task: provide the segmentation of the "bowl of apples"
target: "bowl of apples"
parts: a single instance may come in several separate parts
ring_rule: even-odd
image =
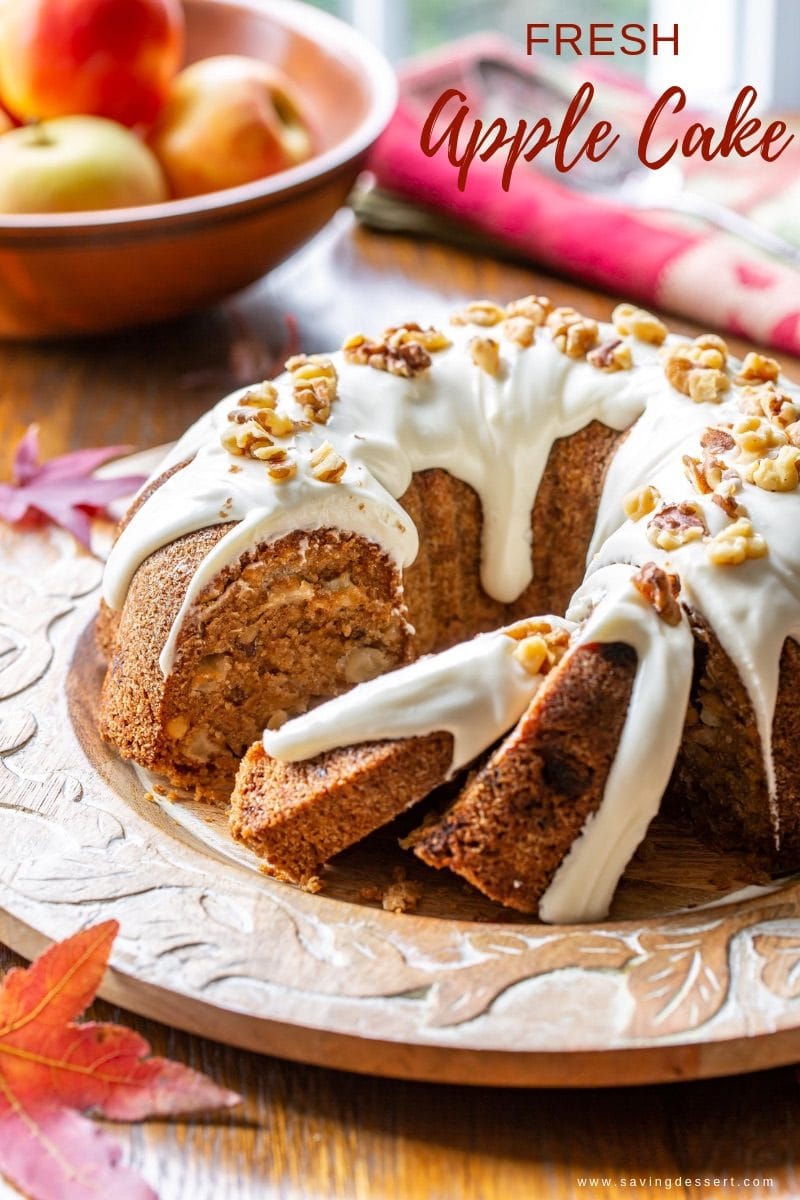
[[[345,200],[368,151],[389,120],[397,98],[394,72],[379,52],[350,26],[299,0],[5,0],[0,5],[0,338],[36,338],[91,334],[169,319],[207,306],[256,280],[316,233]]]

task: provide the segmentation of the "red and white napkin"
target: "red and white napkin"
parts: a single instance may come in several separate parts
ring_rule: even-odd
[[[434,100],[447,87],[458,87],[480,112],[482,100],[474,63],[483,56],[502,57],[530,72],[533,63],[503,39],[490,35],[466,39],[406,68],[401,74],[401,98],[395,117],[375,148],[369,164],[381,196],[390,200],[391,217],[380,224],[425,230],[425,212],[431,215],[430,231],[439,233],[450,224],[461,242],[467,232],[517,251],[520,256],[583,282],[795,354],[800,354],[800,271],[729,234],[671,211],[631,209],[609,197],[576,191],[532,164],[518,164],[508,193],[500,187],[501,160],[474,161],[464,192],[458,190],[456,173],[443,152],[428,158],[420,148],[420,132]],[[776,162],[766,165],[759,156],[686,164],[687,186],[724,199],[726,204],[784,232],[800,206],[800,138]],[[654,99],[642,88],[605,73],[592,79],[605,106],[617,109],[621,123],[640,126]],[[413,206],[414,219],[403,220],[404,202]],[[584,68],[573,74],[575,89],[587,75]],[[696,119],[684,114],[674,122]]]

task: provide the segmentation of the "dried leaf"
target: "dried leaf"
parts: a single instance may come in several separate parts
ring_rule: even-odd
[[[79,1114],[92,1111],[114,1120],[136,1120],[153,1115],[171,1115],[234,1105],[240,1098],[183,1065],[149,1055],[150,1046],[140,1035],[124,1027],[98,1023],[73,1023],[93,999],[104,973],[118,923],[110,920],[51,947],[28,969],[12,969],[0,984],[0,1171],[35,1200],[75,1200],[114,1195],[115,1200],[151,1200],[155,1193],[133,1172],[121,1165],[119,1148],[96,1126]]]
[[[144,476],[134,475],[103,479],[96,478],[93,473],[103,463],[130,450],[127,446],[113,446],[81,450],[58,456],[44,463],[40,460],[38,426],[31,425],[17,446],[12,467],[12,483],[0,485],[0,517],[13,524],[34,517],[46,519],[68,530],[85,546],[89,546],[91,516],[104,512],[110,501],[135,491],[144,481]]]

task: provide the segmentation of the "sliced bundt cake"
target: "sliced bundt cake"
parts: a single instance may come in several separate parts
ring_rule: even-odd
[[[290,359],[284,377],[227,398],[185,435],[126,521],[107,565],[102,640],[110,654],[101,715],[104,735],[127,756],[201,792],[229,791],[238,760],[266,728],[239,771],[232,813],[233,831],[288,876],[299,878],[472,761],[474,772],[448,812],[416,835],[416,852],[434,866],[449,866],[504,903],[560,921],[604,912],[618,877],[668,787],[695,826],[722,844],[747,844],[775,867],[800,861],[800,752],[798,692],[800,621],[800,398],[772,360],[753,353],[738,364],[715,335],[680,342],[649,314],[621,304],[607,327],[534,296],[505,307],[481,301],[456,315],[445,330],[398,325],[376,340],[353,337],[338,354]],[[542,633],[525,634],[529,687],[521,707],[484,726],[465,759],[458,751],[459,672],[441,694],[454,702],[432,712],[406,699],[424,678],[448,675],[447,650],[480,633],[568,605],[572,639],[560,662]],[[565,640],[563,624],[547,617],[550,634]],[[490,672],[475,701],[493,695]]]

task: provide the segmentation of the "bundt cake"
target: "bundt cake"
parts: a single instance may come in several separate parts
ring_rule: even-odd
[[[665,794],[695,828],[721,846],[745,846],[775,870],[800,866],[800,395],[771,359],[755,353],[736,363],[716,335],[680,341],[649,313],[620,304],[606,326],[533,295],[506,306],[479,301],[454,316],[445,330],[398,325],[373,341],[359,334],[332,356],[295,356],[281,378],[229,396],[188,431],[131,507],[107,564],[98,639],[110,658],[101,701],[101,732],[123,755],[202,795],[231,794],[232,832],[286,879],[303,880],[332,856],[468,768],[454,801],[408,839],[423,862],[453,870],[503,904],[556,921],[599,918]]]

